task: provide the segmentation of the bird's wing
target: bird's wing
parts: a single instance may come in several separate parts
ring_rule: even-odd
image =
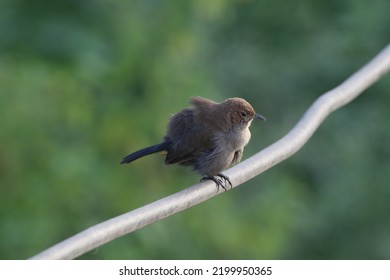
[[[196,123],[192,108],[187,108],[172,116],[168,128],[167,139],[170,143],[167,155],[165,161],[166,164],[173,164],[177,163],[185,165],[192,165],[194,161],[203,153],[213,149],[213,142],[210,136],[206,133],[204,133],[204,127],[202,124]]]

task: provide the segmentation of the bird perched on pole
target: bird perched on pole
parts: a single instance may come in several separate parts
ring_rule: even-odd
[[[265,121],[265,117],[256,113],[252,106],[245,100],[241,98],[230,98],[220,103],[201,97],[192,97],[190,101],[191,107],[183,109],[171,117],[168,126],[167,133],[162,142],[162,143],[141,149],[124,157],[120,164],[129,163],[144,156],[162,151],[167,151],[165,161],[165,165],[178,164],[191,167],[202,176],[201,181],[208,180],[214,181],[218,187],[220,186],[226,190],[227,183],[232,186],[230,179],[221,172],[233,165],[240,162],[244,148],[249,142],[251,135],[249,128],[253,119],[261,119]]]

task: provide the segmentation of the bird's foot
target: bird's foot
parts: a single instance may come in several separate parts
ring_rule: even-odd
[[[232,188],[232,184],[229,177],[221,173],[218,173],[217,176],[206,176],[200,179],[201,182],[208,180],[212,180],[216,185],[218,190],[220,187],[224,189],[224,191],[228,190],[226,189],[227,183],[231,186],[229,187]]]
[[[230,186],[231,189],[233,187],[229,177],[221,173],[217,173],[219,174],[217,176],[224,180],[224,184],[226,187],[227,182]]]

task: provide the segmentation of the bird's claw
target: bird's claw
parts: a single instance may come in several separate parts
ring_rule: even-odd
[[[222,180],[224,180],[224,186],[225,184],[225,187],[227,182],[230,186],[231,189],[233,187],[229,177],[221,173],[217,173],[219,174],[217,176],[221,178],[220,180],[224,179]]]
[[[229,177],[221,173],[218,173],[217,176],[206,176],[200,179],[201,182],[208,180],[212,180],[216,185],[218,190],[220,187],[224,189],[224,191],[227,191],[226,187],[228,182],[229,186],[230,184],[230,188],[232,188],[232,184]]]

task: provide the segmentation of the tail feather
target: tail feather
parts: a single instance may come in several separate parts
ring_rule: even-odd
[[[168,143],[164,142],[159,144],[158,144],[148,147],[142,149],[130,154],[123,158],[123,159],[121,162],[121,164],[125,163],[129,163],[135,160],[150,154],[156,153],[162,151],[167,150],[168,146]]]

